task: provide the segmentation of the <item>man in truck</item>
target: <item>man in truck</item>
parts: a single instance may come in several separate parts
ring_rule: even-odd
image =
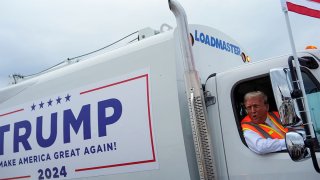
[[[244,97],[244,102],[245,108],[247,112],[247,116],[241,121],[242,130],[243,130],[244,137],[249,148],[254,152],[258,154],[264,154],[284,150],[286,149],[285,138],[285,133],[289,131],[281,125],[278,112],[269,112],[269,108],[268,97],[261,91],[254,91],[247,93]]]

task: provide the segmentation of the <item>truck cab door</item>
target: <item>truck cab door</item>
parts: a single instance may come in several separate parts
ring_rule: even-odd
[[[263,155],[259,155],[255,153],[248,148],[244,139],[242,129],[240,125],[241,120],[245,116],[245,112],[242,107],[243,97],[246,92],[254,90],[263,90],[270,98],[270,109],[277,111],[277,107],[273,95],[269,72],[270,69],[278,67],[287,67],[287,60],[280,58],[272,60],[250,64],[224,72],[218,73],[215,76],[208,79],[205,90],[210,92],[215,98],[214,103],[208,106],[208,115],[212,132],[213,145],[215,146],[215,157],[219,155],[217,166],[221,164],[227,169],[222,171],[227,173],[227,179],[237,180],[238,179],[297,179],[318,179],[319,175],[314,170],[311,161],[305,161],[298,163],[293,162],[286,151],[275,152]],[[306,69],[317,79],[319,76],[319,71]]]

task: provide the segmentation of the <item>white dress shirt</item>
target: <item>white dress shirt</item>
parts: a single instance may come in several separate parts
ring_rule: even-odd
[[[265,139],[255,132],[251,130],[245,130],[244,133],[244,137],[249,148],[253,151],[258,154],[264,154],[268,153],[273,152],[284,150],[286,149],[285,139],[273,139],[269,138]],[[281,132],[272,122],[268,117],[266,120],[266,124],[267,124],[279,132]]]

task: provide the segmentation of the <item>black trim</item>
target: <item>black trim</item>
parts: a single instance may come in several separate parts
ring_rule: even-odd
[[[316,59],[314,57],[308,56],[304,56],[300,58],[298,58],[298,59],[301,66],[304,66],[310,69],[317,69],[319,66],[319,64],[318,64]]]
[[[301,71],[309,76],[307,77],[310,77],[311,81],[315,84],[318,90],[320,91],[320,83],[319,82],[309,69],[305,68],[306,67],[301,67]]]

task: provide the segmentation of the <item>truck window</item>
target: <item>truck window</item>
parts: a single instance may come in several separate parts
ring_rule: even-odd
[[[320,109],[319,105],[320,101],[320,85],[318,81],[316,79],[310,72],[305,69],[303,69],[302,72],[302,76],[304,83],[305,88],[308,101],[308,103],[310,110],[311,119],[313,123],[316,135],[319,142],[320,144]]]
[[[233,107],[235,118],[237,125],[239,133],[239,135],[243,143],[246,145],[246,143],[243,136],[241,125],[241,121],[247,114],[243,103],[243,99],[244,95],[248,92],[255,91],[261,91],[265,93],[268,97],[269,105],[269,111],[277,111],[277,107],[273,96],[272,88],[270,78],[268,74],[266,74],[260,76],[241,81],[235,84],[232,91],[232,97]]]
[[[246,145],[243,135],[241,125],[241,121],[247,114],[243,102],[243,98],[246,93],[252,91],[258,91],[256,90],[262,91],[268,96],[269,106],[269,111],[278,111],[274,98],[270,79],[267,73],[266,75],[262,75],[258,77],[247,79],[239,82],[234,85],[232,92],[232,98],[233,110],[238,129],[239,135],[243,143]],[[318,138],[320,144],[320,106],[319,108],[320,100],[320,84],[314,76],[306,68],[302,68],[302,77],[304,81],[305,88],[311,113],[311,117],[314,125],[316,134]],[[318,152],[320,149],[317,149]]]

